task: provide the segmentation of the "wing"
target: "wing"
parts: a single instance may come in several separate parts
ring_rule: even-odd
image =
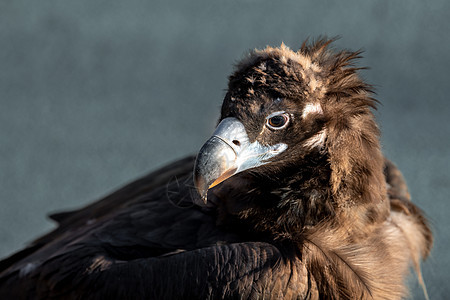
[[[157,189],[167,185],[167,183],[178,178],[188,176],[192,171],[192,165],[195,157],[186,157],[167,166],[161,169],[151,173],[129,184],[98,201],[78,210],[50,215],[51,218],[59,223],[58,228],[34,241],[25,249],[0,262],[0,274],[12,265],[33,254],[44,246],[59,240],[66,234],[75,231],[99,220],[103,220],[127,206],[132,204],[139,198],[148,194]]]
[[[152,257],[123,261],[116,260],[102,255],[97,248],[91,249],[79,248],[52,258],[38,271],[18,279],[16,275],[7,278],[1,293],[2,299],[50,299],[55,298],[74,299],[216,299],[242,296],[242,298],[292,298],[299,295],[307,296],[312,284],[299,279],[308,278],[306,270],[301,264],[293,265],[283,259],[277,248],[270,244],[254,242],[221,245],[157,257]]]
[[[400,212],[413,219],[414,219],[419,229],[420,235],[422,233],[425,241],[421,248],[421,256],[424,258],[428,257],[433,244],[433,237],[430,226],[424,214],[419,207],[416,206],[412,201],[404,178],[400,170],[389,160],[385,159],[384,176],[385,174],[387,185],[387,191],[390,201],[391,211]],[[419,264],[418,259],[415,263],[417,272],[420,273],[418,265]]]
[[[253,241],[241,234],[225,231],[217,227],[214,211],[195,204],[201,200],[192,190],[193,157],[189,157],[150,174],[130,184],[99,201],[77,211],[52,215],[61,224],[57,229],[33,242],[31,246],[1,262],[0,285],[0,299],[46,299],[57,298],[72,299],[181,298],[217,298],[241,296],[258,297],[266,295],[285,297],[307,293],[311,289],[306,270],[300,260],[287,259],[276,246],[268,243]]]

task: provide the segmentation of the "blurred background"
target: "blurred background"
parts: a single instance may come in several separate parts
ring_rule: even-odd
[[[436,240],[432,256],[422,267],[431,299],[444,299],[450,292],[448,269],[450,265],[450,227],[448,198],[450,190],[450,108],[448,96],[450,64],[450,2],[446,0],[312,1],[261,0],[121,1],[88,0],[66,1],[40,1],[0,0],[0,257],[5,257],[55,226],[46,217],[46,213],[82,207],[140,176],[171,161],[196,152],[212,132],[217,119],[227,80],[234,63],[250,49],[268,45],[277,46],[282,42],[296,50],[306,38],[322,35],[343,37],[335,43],[336,48],[365,49],[360,65],[371,67],[362,74],[376,89],[381,104],[376,114],[382,130],[382,143],[385,154],[397,164],[404,173],[414,201],[425,210],[432,223]],[[415,279],[410,278],[414,299],[424,299]]]

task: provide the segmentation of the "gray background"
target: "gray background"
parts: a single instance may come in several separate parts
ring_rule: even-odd
[[[36,1],[0,0],[0,258],[9,254],[55,226],[44,217],[49,212],[81,207],[145,173],[187,154],[195,153],[213,130],[232,64],[250,48],[284,43],[297,49],[305,38],[325,34],[329,36],[342,35],[336,47],[366,50],[361,65],[371,67],[362,74],[371,83],[375,84],[381,105],[376,114],[383,132],[382,142],[385,153],[402,169],[410,186],[414,201],[426,211],[433,224],[436,241],[432,256],[422,267],[431,299],[442,299],[450,293],[449,281],[450,242],[447,198],[450,190],[450,131],[448,93],[450,62],[450,1],[405,0],[359,1],[213,1],[209,0],[173,1],[103,1],[99,0],[55,1]],[[415,299],[423,298],[416,281],[411,279]]]

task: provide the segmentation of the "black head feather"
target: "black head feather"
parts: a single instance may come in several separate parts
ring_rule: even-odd
[[[257,187],[247,194],[248,208],[238,212],[239,217],[254,221],[261,217],[261,222],[276,223],[269,225],[255,223],[265,229],[270,228],[286,233],[286,229],[297,231],[307,225],[314,225],[325,220],[347,225],[357,231],[374,222],[379,222],[387,217],[389,208],[382,170],[384,163],[379,144],[379,132],[371,110],[377,102],[372,96],[371,86],[365,83],[358,75],[359,68],[354,66],[354,61],[360,57],[360,52],[342,51],[336,52],[329,48],[330,40],[322,39],[312,44],[305,43],[298,51],[293,51],[283,44],[278,48],[268,47],[262,50],[254,50],[236,66],[235,72],[230,76],[228,90],[223,103],[221,118],[234,117],[242,121],[250,138],[264,144],[287,143],[288,150],[276,157],[271,163],[247,172],[257,179]],[[291,122],[287,128],[275,132],[267,129],[264,120],[275,111],[285,111],[291,115]],[[221,187],[228,190],[227,185],[234,185],[237,180],[230,180]],[[260,195],[270,188],[270,197]],[[231,201],[233,197],[227,196],[223,202]]]

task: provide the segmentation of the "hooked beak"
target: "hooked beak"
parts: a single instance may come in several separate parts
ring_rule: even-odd
[[[236,174],[245,170],[263,165],[269,162],[269,159],[277,155],[287,149],[287,145],[283,143],[272,145],[263,145],[256,141],[250,143],[247,133],[243,124],[235,118],[230,117],[222,120],[209,140],[201,148],[197,156],[194,169],[194,183],[197,190],[206,204],[208,190]]]

